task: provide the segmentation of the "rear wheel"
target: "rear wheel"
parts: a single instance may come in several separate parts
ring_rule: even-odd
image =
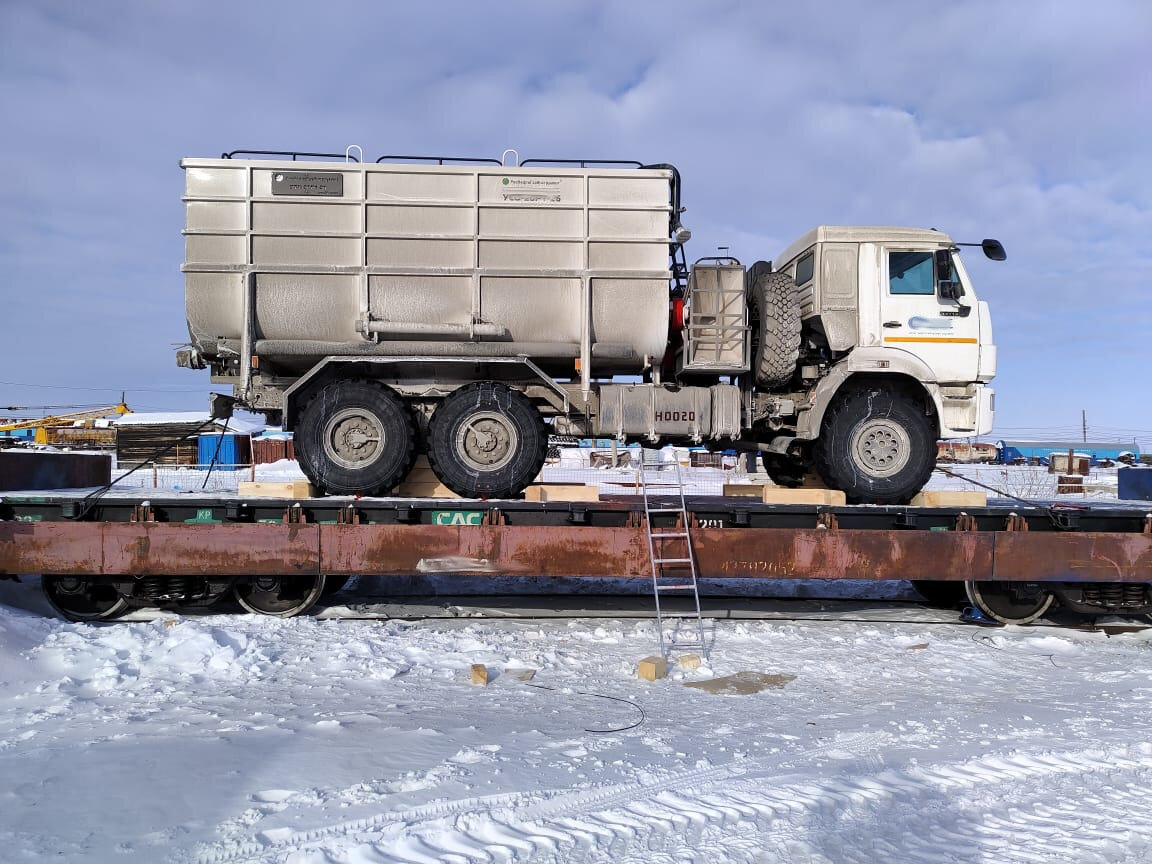
[[[934,425],[919,403],[901,391],[877,385],[854,388],[836,399],[824,418],[822,433],[813,449],[816,468],[830,488],[845,491],[849,503],[905,504],[925,485],[934,467],[937,449]]]
[[[415,431],[410,412],[391,390],[377,382],[361,380],[345,380],[331,383],[320,390],[308,403],[301,414],[296,431],[296,449],[302,470],[320,491],[337,495],[358,494],[368,496],[386,495],[408,475],[415,458]]]
[[[98,583],[81,576],[57,575],[47,575],[42,576],[42,588],[46,598],[55,611],[68,620],[81,622],[113,619],[125,613],[130,605],[115,585]]]
[[[234,597],[245,610],[258,614],[284,618],[296,616],[310,609],[322,595],[325,587],[325,577],[321,575],[297,574],[289,575],[251,577],[237,583],[233,589]]]
[[[522,393],[496,382],[482,382],[467,385],[455,391],[437,408],[429,423],[428,454],[429,462],[438,478],[455,493],[468,498],[508,498],[517,496],[536,478],[546,459],[548,438],[547,429],[538,411]]]
[[[987,616],[1003,624],[1027,624],[1042,616],[1052,605],[1055,599],[1053,593],[1018,583],[999,581],[968,581],[964,583],[969,602]]]

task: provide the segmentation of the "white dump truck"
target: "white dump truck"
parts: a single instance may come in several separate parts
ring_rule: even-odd
[[[330,494],[385,495],[402,481],[421,452],[445,486],[466,497],[513,497],[535,479],[545,459],[549,434],[607,437],[653,445],[681,443],[759,451],[772,479],[793,486],[811,473],[855,502],[905,503],[924,485],[935,463],[937,438],[979,435],[991,430],[996,356],[987,304],[976,299],[957,247],[977,244],[993,260],[1005,257],[998,241],[961,245],[934,229],[818,226],[770,262],[711,257],[686,264],[679,172],[668,164],[549,160],[467,160],[386,156],[371,164],[345,155],[236,151],[217,159],[186,158],[186,305],[191,344],[177,353],[179,366],[211,369],[212,383],[232,385],[236,403],[294,430],[300,465],[316,487]]]

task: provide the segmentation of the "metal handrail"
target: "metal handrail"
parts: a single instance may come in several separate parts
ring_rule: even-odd
[[[501,161],[493,158],[475,157],[418,156],[400,155],[385,155],[377,158],[374,162],[379,163],[389,161],[431,161],[443,166],[446,162],[456,163],[481,163],[502,165]]]
[[[558,159],[538,158],[536,159],[527,159],[520,162],[520,166],[553,164],[554,165],[577,165],[582,168],[592,165],[629,165],[638,168],[645,167],[643,163],[635,160],[609,160],[587,159]]]
[[[353,156],[348,152],[341,154],[313,152],[291,151],[251,150],[235,150],[222,153],[220,159],[231,159],[237,156],[290,156],[293,161],[297,161],[298,157],[313,157],[344,160],[345,161],[360,162],[361,160]]]

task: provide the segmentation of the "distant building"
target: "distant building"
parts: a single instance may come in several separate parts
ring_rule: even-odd
[[[1066,441],[1012,441],[1000,440],[996,445],[998,452],[998,461],[1007,464],[1022,461],[1028,462],[1035,461],[1046,464],[1052,453],[1066,453],[1071,450],[1078,454],[1084,454],[1090,456],[1092,464],[1106,459],[1115,461],[1125,454],[1130,454],[1138,459],[1140,454],[1139,445],[1128,442],[1088,442]]]
[[[135,412],[115,419],[117,460],[118,468],[130,468],[145,462],[163,465],[201,465],[200,435],[227,432],[231,438],[243,438],[243,448],[228,454],[227,463],[250,461],[249,437],[262,431],[263,423],[235,416],[228,421],[226,430],[224,420],[213,421],[206,412],[179,412],[149,413]]]

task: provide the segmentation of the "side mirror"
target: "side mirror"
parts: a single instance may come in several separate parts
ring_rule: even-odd
[[[940,249],[935,252],[935,262],[939,295],[943,299],[950,299],[957,300],[964,294],[963,287],[957,279],[954,264],[950,250]]]
[[[945,283],[954,281],[954,271],[952,259],[950,251],[946,249],[940,249],[935,252],[935,259],[937,279],[938,283]]]
[[[980,245],[987,258],[994,261],[1002,261],[1006,260],[1006,252],[1003,246],[998,240],[992,239],[984,239]]]

